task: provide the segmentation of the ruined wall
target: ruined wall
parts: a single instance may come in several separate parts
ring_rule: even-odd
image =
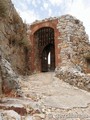
[[[58,20],[57,28],[60,32],[61,33],[59,37],[58,38],[61,42],[58,46],[61,50],[59,56],[60,54],[61,61],[59,65],[56,69],[56,75],[61,79],[65,81],[70,83],[71,84],[79,87],[85,89],[90,90],[90,76],[85,74],[86,73],[87,73],[88,68],[87,61],[85,55],[88,55],[90,52],[90,45],[88,37],[85,31],[85,29],[82,23],[82,22],[75,18],[69,15],[63,15],[65,16],[61,16]]]
[[[28,69],[28,56],[30,48],[28,39],[27,38],[27,28],[26,24],[24,24],[22,20],[16,11],[11,1],[12,0],[0,0],[0,54],[1,59],[0,64],[0,83],[2,83],[1,81],[3,80],[3,86],[8,85],[9,88],[11,83],[10,77],[11,75],[8,74],[9,76],[8,78],[7,75],[9,68],[17,74],[23,74],[23,75],[27,74],[29,70]],[[4,61],[8,61],[5,63],[8,63],[9,67],[2,65]],[[1,73],[2,71],[2,75],[1,77]],[[14,88],[14,84],[12,84],[13,86]],[[8,71],[6,72],[4,71]],[[9,81],[10,83],[8,83]],[[7,87],[6,88],[7,90]],[[4,89],[5,91],[5,88]]]
[[[68,61],[70,64],[70,62],[74,64],[75,65],[80,66],[83,72],[86,72],[87,70],[87,65],[85,59],[85,54],[89,53],[90,49],[90,45],[89,41],[88,36],[85,31],[85,27],[83,26],[82,22],[75,18],[69,15],[64,15],[66,16],[62,16],[58,19],[58,23],[57,27],[61,34],[60,35],[58,38],[59,41],[60,39],[61,43],[57,46],[61,48],[61,50],[60,54],[61,60],[63,65],[67,65]]]

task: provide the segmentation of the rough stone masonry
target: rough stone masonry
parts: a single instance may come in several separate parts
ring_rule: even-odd
[[[43,34],[44,28],[45,28],[49,27],[54,29],[54,37],[55,55],[55,66],[56,76],[65,81],[71,84],[79,87],[89,91],[90,87],[90,74],[89,76],[90,70],[90,45],[88,36],[85,31],[85,27],[84,27],[82,22],[76,18],[70,15],[63,15],[63,16],[56,18],[51,18],[40,21],[37,21],[33,23],[30,27],[30,39],[32,46],[32,51],[33,51],[30,59],[31,63],[31,67],[33,64],[33,70],[42,71],[41,69],[42,67],[42,57],[41,58],[36,54],[41,54],[41,56],[43,56],[43,51],[46,47],[48,43],[49,44],[53,44],[47,41],[46,36],[45,39],[47,44],[41,43],[46,45],[43,45],[40,47],[44,49],[43,50],[38,47],[40,43],[41,38],[43,38],[42,41],[44,38],[45,34],[47,34],[47,31],[46,33],[44,32],[44,36],[40,34],[42,33]],[[34,35],[39,31],[41,30],[41,32],[39,35],[39,32],[37,36]],[[41,53],[40,52],[36,52],[39,50],[38,49],[40,49]],[[40,66],[39,68],[38,70],[38,66]],[[54,61],[53,59],[52,61]]]
[[[63,16],[58,19],[58,23],[57,28],[61,33],[61,35],[57,38],[62,42],[59,44],[60,50],[61,48],[60,55],[61,60],[60,67],[59,65],[56,69],[56,76],[65,81],[71,84],[71,85],[78,86],[80,88],[90,91],[90,74],[89,76],[90,70],[90,45],[88,37],[85,31],[85,29],[82,22],[75,18],[69,15],[64,15],[66,16]]]

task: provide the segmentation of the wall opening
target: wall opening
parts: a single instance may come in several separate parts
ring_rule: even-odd
[[[47,45],[44,49],[42,53],[41,64],[42,69],[41,70],[42,72],[53,71],[54,71],[55,67],[55,51],[54,53],[55,50],[53,45],[52,44],[48,44],[50,45]]]
[[[87,60],[87,65],[88,73],[90,73],[90,58],[85,59]]]
[[[34,33],[35,43],[37,48],[35,48],[36,50],[36,57],[37,55],[36,59],[38,59],[35,63],[38,65],[37,61],[40,62],[41,70],[42,72],[53,71],[55,68],[55,52],[54,37],[54,29],[49,27],[44,27],[42,28],[41,28]]]
[[[51,61],[51,52],[49,52],[48,55],[48,71],[50,71]]]

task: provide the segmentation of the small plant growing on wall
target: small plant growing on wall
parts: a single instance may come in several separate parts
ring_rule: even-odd
[[[6,0],[0,0],[0,17],[6,17],[7,13],[7,4]]]
[[[18,41],[18,43],[20,46],[27,47],[27,49],[30,45],[26,37],[24,38],[23,39]]]

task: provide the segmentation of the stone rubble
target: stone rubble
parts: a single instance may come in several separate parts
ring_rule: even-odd
[[[90,118],[90,93],[86,91],[79,89],[68,84],[63,81],[62,81],[55,77],[55,73],[41,73],[35,75],[29,76],[25,78],[20,81],[21,88],[22,94],[23,92],[23,97],[12,98],[3,96],[1,100],[0,101],[0,120],[89,120]],[[35,93],[35,97],[33,100],[33,93]]]

